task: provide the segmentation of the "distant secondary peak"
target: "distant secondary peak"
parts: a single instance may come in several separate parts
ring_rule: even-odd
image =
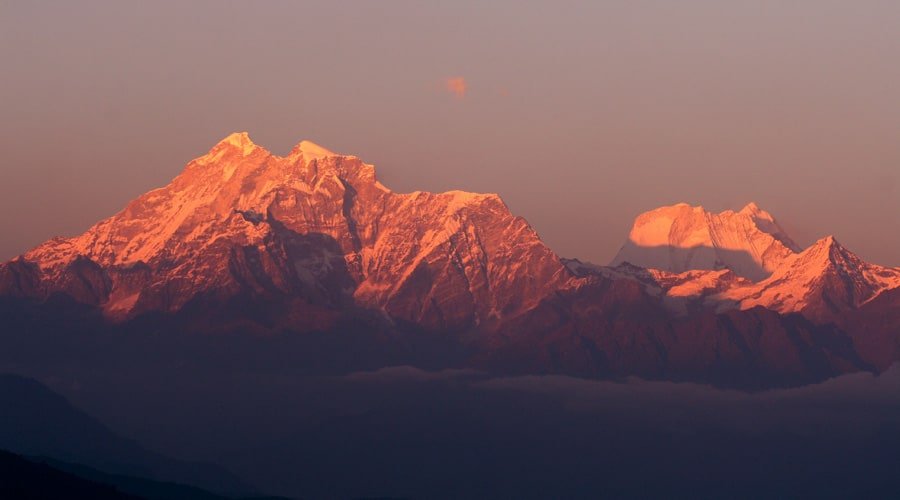
[[[684,209],[686,208],[694,210],[702,211],[705,209],[700,205],[694,205],[684,202],[680,202],[673,205],[660,207],[658,210],[679,209]]]
[[[758,205],[754,202],[750,201],[747,205],[745,205],[741,211],[741,213],[754,214],[762,211]]]
[[[308,160],[315,159],[319,159],[332,156],[338,156],[336,153],[311,141],[303,140],[295,146],[291,152],[290,156],[296,156],[301,155]]]
[[[829,235],[816,241],[810,248],[815,248],[830,251],[828,252],[836,251],[840,252],[845,250],[843,246],[839,243],[833,235]]]
[[[829,235],[816,241],[800,254],[798,256],[797,265],[820,267],[837,266],[841,267],[854,266],[862,262],[855,254],[841,245],[833,236]]]
[[[822,254],[829,253],[835,250],[842,250],[843,248],[831,234],[817,240],[803,251],[802,253],[813,254]]]
[[[651,223],[662,218],[675,218],[694,213],[705,213],[703,206],[695,206],[682,202],[671,205],[662,206],[652,210],[640,214],[635,220],[635,226],[640,226],[647,223]]]
[[[678,273],[690,270],[713,270],[727,267],[739,275],[752,280],[762,280],[771,274],[785,259],[800,250],[772,216],[751,202],[739,212],[728,210],[718,213],[709,212],[703,206],[695,206],[684,203],[661,207],[641,214],[636,218],[626,242],[612,261],[611,266],[626,262],[643,267]]]
[[[748,216],[758,221],[763,220],[763,221],[774,222],[774,217],[768,212],[759,207],[755,202],[750,202],[738,213]]]
[[[254,151],[258,146],[252,141],[247,132],[234,132],[223,139],[212,149],[215,150],[224,147],[229,147],[234,148],[240,151],[242,155],[248,155]]]
[[[840,245],[839,243],[833,235],[829,235],[822,238],[815,243],[815,244],[830,247],[836,245]]]

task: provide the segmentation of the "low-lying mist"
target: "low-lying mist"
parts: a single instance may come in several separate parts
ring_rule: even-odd
[[[317,498],[391,496],[419,498],[657,496],[723,497],[881,496],[900,489],[900,365],[878,375],[858,373],[799,388],[748,393],[694,384],[638,380],[602,381],[559,376],[498,377],[474,370],[427,371],[405,365],[338,376],[303,376],[261,371],[207,372],[169,367],[152,375],[144,370],[110,376],[85,372],[74,378],[47,376],[39,377],[124,435],[176,457],[219,463],[268,493]]]

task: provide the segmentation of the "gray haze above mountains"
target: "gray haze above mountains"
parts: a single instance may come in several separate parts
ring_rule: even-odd
[[[869,262],[900,266],[900,141],[900,67],[893,63],[900,54],[900,4],[874,1],[862,7],[836,2],[761,3],[743,6],[710,2],[538,6],[499,1],[489,7],[406,4],[381,5],[172,3],[142,6],[103,2],[48,6],[21,2],[0,6],[0,60],[5,70],[0,92],[0,145],[5,154],[0,166],[0,259],[7,259],[55,235],[74,235],[122,208],[128,200],[167,182],[229,132],[248,129],[256,142],[283,154],[302,137],[376,165],[381,182],[397,191],[458,189],[500,193],[513,212],[528,219],[557,254],[608,263],[625,239],[635,214],[681,200],[717,211],[755,201],[775,215],[801,246],[830,233]],[[464,77],[467,89],[461,96],[445,91],[446,78]]]

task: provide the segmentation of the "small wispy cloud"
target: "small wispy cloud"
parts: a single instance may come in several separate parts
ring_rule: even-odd
[[[454,95],[457,99],[461,99],[465,98],[467,90],[467,83],[464,77],[450,77],[445,82],[445,90],[450,93]]]

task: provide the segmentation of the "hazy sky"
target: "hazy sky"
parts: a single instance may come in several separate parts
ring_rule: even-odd
[[[802,245],[829,233],[867,260],[900,266],[900,1],[737,1],[445,2],[49,2],[0,0],[0,258],[7,259],[54,235],[74,235],[122,208],[129,199],[168,182],[183,166],[232,131],[248,130],[254,141],[282,155],[303,138],[375,164],[382,182],[396,191],[459,189],[500,193],[514,212],[527,218],[558,253],[606,264],[624,240],[634,215],[657,206],[683,201],[714,209],[739,208],[752,199],[779,218]]]

